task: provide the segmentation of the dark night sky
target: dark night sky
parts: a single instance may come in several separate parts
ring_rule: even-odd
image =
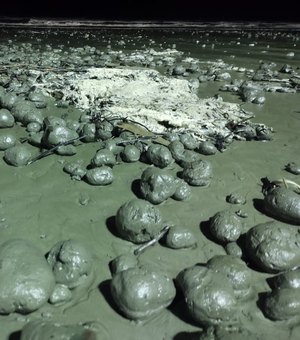
[[[231,0],[164,0],[109,0],[105,1],[99,0],[23,0],[7,0],[1,1],[0,10],[0,17],[16,18],[21,17],[75,18],[86,19],[115,20],[188,20],[195,21],[216,20],[220,21],[225,20],[241,21],[245,20],[254,21],[289,21],[300,22],[300,16],[295,4],[298,0],[290,1],[292,0],[282,1],[281,5],[278,0],[271,1],[261,0],[241,0],[237,1]]]

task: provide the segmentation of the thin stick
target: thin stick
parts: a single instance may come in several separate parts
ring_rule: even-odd
[[[144,252],[147,248],[154,245],[167,233],[170,228],[169,224],[168,226],[167,224],[156,237],[140,246],[141,247],[136,248],[133,253],[134,253],[134,255],[138,256]]]
[[[86,135],[82,135],[84,136],[77,137],[67,141],[59,144],[55,146],[48,150],[46,150],[28,162],[27,165],[29,165],[33,163],[38,160],[48,156],[49,155],[53,154],[60,146],[64,146],[66,145],[73,144],[75,141],[80,140],[86,137]]]

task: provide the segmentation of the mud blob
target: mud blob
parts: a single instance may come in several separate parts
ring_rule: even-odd
[[[131,268],[137,267],[138,263],[138,257],[132,254],[123,254],[113,259],[110,263],[110,268],[112,275],[115,275],[117,273],[128,269]]]
[[[10,148],[16,144],[16,138],[13,134],[9,133],[4,133],[0,132],[0,151],[3,151],[9,148]]]
[[[279,272],[288,270],[298,266],[300,262],[300,228],[275,221],[270,221],[253,227],[246,233],[246,249],[249,256],[260,268],[268,272]]]
[[[90,169],[86,171],[86,174],[84,178],[85,178],[86,182],[92,185],[108,185],[112,183],[114,179],[113,173],[111,168],[107,166],[102,166],[102,167]]]
[[[219,255],[215,256],[208,261],[206,266],[211,269],[226,276],[232,284],[236,298],[241,300],[245,300],[249,298],[252,294],[252,281],[251,279],[252,275],[251,271],[242,260],[234,256],[226,255]]]
[[[264,314],[269,318],[273,320],[287,320],[295,317],[299,318],[300,312],[300,288],[292,289],[282,288],[284,289],[275,289],[265,298],[263,308]]]
[[[264,200],[264,207],[266,212],[270,215],[276,218],[285,222],[296,224],[300,224],[300,195],[289,189],[280,187],[275,187],[277,188],[272,189],[266,193]]]
[[[272,292],[267,294],[264,299],[262,305],[263,311],[265,315],[269,318],[273,320],[287,320],[297,318],[295,319],[299,320],[300,310],[300,268],[298,268],[278,275],[274,277],[269,280],[269,284],[272,288]]]
[[[195,237],[194,235],[189,229],[180,227],[170,227],[166,237],[166,245],[171,248],[174,249],[190,248],[194,248],[197,246],[197,242]]]
[[[176,179],[175,180],[176,184],[176,188],[175,192],[172,196],[172,198],[178,201],[184,201],[190,198],[191,196],[191,190],[190,186],[183,180],[178,178]]]
[[[65,241],[61,241],[54,245],[49,252],[47,256],[47,260],[49,264],[53,271],[54,276],[57,283],[62,284],[72,289],[82,284],[86,281],[88,277],[92,275],[93,268],[92,265],[93,261],[92,256],[88,249],[79,242],[75,240],[67,240]]]
[[[52,304],[56,305],[63,304],[67,302],[72,300],[72,292],[66,285],[60,284],[56,284],[52,293],[49,298],[49,302]]]
[[[187,133],[184,133],[179,136],[180,141],[184,146],[185,149],[189,150],[193,150],[197,148],[198,147],[198,143],[197,141],[191,134]]]
[[[50,147],[55,146],[59,144],[64,143],[68,141],[79,137],[77,133],[77,132],[74,131],[64,126],[60,126],[58,125],[56,126],[47,128],[44,135],[43,140],[45,144],[46,145]]]
[[[10,165],[17,166],[15,167],[27,165],[28,163],[32,158],[32,154],[30,150],[27,146],[23,145],[15,145],[5,150],[4,156],[4,160]]]
[[[143,243],[151,240],[161,231],[162,227],[162,218],[158,209],[150,203],[144,200],[138,199],[134,199],[122,205],[117,212],[116,217],[116,228],[121,237],[125,239],[134,243]]]
[[[99,167],[105,165],[110,166],[114,166],[116,163],[116,158],[112,151],[105,149],[100,149],[102,150],[98,150],[94,157],[93,157],[91,161],[91,165],[95,167]]]
[[[21,336],[20,340],[75,340],[97,340],[97,336],[95,332],[87,325],[61,325],[56,323],[50,322],[40,321],[32,321],[25,325],[21,332]]]
[[[36,108],[33,102],[28,101],[24,100],[19,100],[19,101],[15,103],[11,111],[14,117],[17,122],[21,122],[23,121],[23,117],[27,114],[31,114],[29,113],[36,110]]]
[[[126,145],[124,148],[124,149],[121,154],[122,160],[125,162],[129,162],[129,163],[138,161],[139,160],[141,155],[141,151],[134,145]]]
[[[213,270],[200,265],[196,265],[180,272],[176,280],[184,295],[188,311],[191,316],[199,325],[204,326],[229,325],[237,322],[237,302],[232,284],[224,275]]]
[[[198,161],[194,161],[185,165],[183,170],[182,173],[182,178],[189,184],[195,186],[208,186],[210,182],[212,175],[212,168],[210,163],[206,161],[200,160]]]
[[[197,149],[198,152],[204,155],[212,155],[216,154],[217,150],[217,147],[216,149],[215,145],[208,141],[204,141],[200,143]]]
[[[287,288],[300,288],[300,268],[296,268],[298,269],[291,270],[278,275],[272,278],[271,283],[272,287],[280,289]]]
[[[13,116],[10,112],[9,110],[5,109],[0,109],[0,128],[9,128],[14,126],[15,121]]]
[[[147,151],[147,157],[150,162],[156,166],[161,168],[165,168],[173,162],[173,158],[171,153],[167,147],[162,145],[156,144],[151,144]]]
[[[85,176],[87,171],[83,165],[83,161],[77,161],[73,162],[70,162],[65,164],[63,169],[66,173],[70,174],[72,180],[80,180]]]
[[[14,239],[3,243],[0,247],[0,314],[9,314],[15,312],[24,313],[28,313],[38,309],[47,301],[54,287],[55,281],[53,274],[50,267],[44,257],[43,253],[30,242],[22,239]]]
[[[164,170],[159,169],[154,167],[149,167],[144,170],[141,177],[140,186],[140,190],[144,198],[150,202],[154,204],[159,204],[166,200],[174,194],[176,190],[176,185],[175,178],[171,174]]]
[[[148,318],[153,315],[158,313],[163,309],[170,305],[175,296],[176,292],[172,279],[165,273],[157,271],[154,271],[148,268],[141,268],[135,267],[118,273],[112,278],[111,285],[111,294],[118,308],[128,319],[139,320]]]
[[[224,243],[236,241],[240,237],[242,230],[242,224],[240,220],[236,215],[236,214],[228,210],[224,210],[226,211],[221,211],[215,214],[210,220],[210,233],[215,237],[217,241]]]

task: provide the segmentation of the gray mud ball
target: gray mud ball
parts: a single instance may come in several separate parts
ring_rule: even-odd
[[[159,204],[166,200],[174,194],[176,190],[176,182],[172,174],[169,173],[165,170],[159,169],[155,167],[147,167],[143,172],[141,177],[140,186],[140,190],[143,197],[150,202],[154,204]]]
[[[126,270],[130,268],[133,268],[138,266],[138,257],[132,254],[122,254],[117,257],[110,262],[110,267],[112,275],[114,275],[119,272]]]
[[[163,224],[161,215],[159,211],[155,206],[148,202],[144,200],[138,199],[134,199],[122,205],[118,210],[116,216],[116,228],[120,236],[125,239],[134,243],[143,243],[149,241],[155,237],[161,230]]]
[[[26,114],[30,114],[32,111],[36,111],[36,107],[35,106],[32,102],[24,100],[18,100],[14,105],[11,111],[14,117],[17,122],[22,122],[23,120],[23,118]]]
[[[91,123],[87,123],[85,124],[84,124],[80,132],[80,135],[85,138],[83,138],[82,141],[87,143],[90,142],[94,142],[96,139],[96,128],[95,124]]]
[[[224,243],[236,241],[240,236],[242,232],[243,227],[240,219],[235,213],[228,210],[217,212],[214,216],[210,218],[210,232],[213,237],[218,241]]]
[[[176,161],[182,160],[185,149],[183,144],[178,140],[173,140],[175,141],[171,141],[171,142],[168,146],[169,151],[170,151],[172,156],[175,160]]]
[[[212,155],[216,154],[217,150],[217,149],[214,144],[208,141],[204,141],[200,143],[197,149],[197,150],[200,154],[207,155]]]
[[[253,227],[246,233],[246,250],[248,255],[259,267],[267,272],[279,272],[289,270],[300,265],[300,227],[297,227],[285,224],[275,221],[270,221]]]
[[[235,242],[230,242],[226,244],[224,248],[227,254],[233,256],[237,256],[235,257],[241,258],[243,256],[243,252],[240,246]]]
[[[66,173],[70,174],[71,178],[75,180],[80,180],[85,176],[86,172],[86,170],[84,166],[83,165],[83,161],[75,161],[73,162],[69,162],[65,164],[63,169]]]
[[[192,134],[188,133],[184,133],[179,136],[180,141],[184,146],[184,148],[189,150],[193,150],[197,148],[199,143],[198,142],[193,136]]]
[[[189,184],[195,186],[208,186],[212,177],[212,168],[210,163],[206,161],[200,160],[199,161],[195,161],[187,164],[186,165],[183,169],[182,174],[182,178]]]
[[[0,109],[0,128],[8,128],[13,127],[13,126],[15,122],[13,115],[11,114],[9,110],[5,109]]]
[[[64,126],[62,126],[56,125],[58,126],[50,127],[45,131],[43,139],[46,146],[52,147],[57,145],[79,137],[79,135],[74,131]]]
[[[44,120],[44,117],[42,112],[35,108],[29,112],[25,113],[23,116],[20,120],[21,123],[25,126],[26,126],[29,124],[34,122],[39,124],[42,125]]]
[[[300,288],[300,268],[296,268],[296,269],[285,272],[274,277],[270,280],[271,282],[272,287],[274,287],[279,289],[288,288]]]
[[[16,137],[10,133],[6,133],[0,132],[0,151],[3,151],[14,146],[16,143]]]
[[[9,165],[18,166],[23,166],[28,164],[28,163],[32,158],[32,154],[30,148],[25,145],[15,145],[5,150],[4,157],[5,162],[9,164]]]
[[[48,321],[44,321],[36,320],[37,321],[32,321],[26,324],[22,330],[20,340],[97,340],[97,336],[95,332],[87,326],[83,325],[63,325],[56,323]]]
[[[46,108],[49,100],[50,99],[52,98],[45,96],[42,92],[38,90],[34,90],[29,93],[28,98],[30,101],[34,102],[36,107],[39,108]]]
[[[141,155],[141,151],[134,145],[126,145],[124,149],[121,154],[123,161],[128,162],[135,162],[139,160]]]
[[[12,93],[6,93],[0,97],[0,106],[1,104],[2,108],[7,108],[5,109],[11,110],[16,102],[17,102],[18,98],[18,96]]]
[[[26,240],[18,239],[12,239],[1,244],[0,249],[0,314],[8,314],[16,312],[24,313],[28,313],[38,309],[46,303],[53,290],[55,284],[55,280],[52,271],[44,257],[44,254],[32,243]]]
[[[201,265],[196,265],[180,272],[176,279],[177,282],[184,295],[188,311],[190,315],[199,325],[204,326],[231,325],[237,323],[237,302],[231,282],[224,275]]]
[[[190,186],[183,180],[181,179],[177,179],[175,180],[176,184],[176,188],[175,192],[172,196],[173,199],[180,201],[184,201],[190,198],[191,196],[191,190]]]
[[[136,267],[117,273],[112,279],[110,287],[112,296],[118,308],[127,318],[135,320],[143,320],[157,314],[170,305],[174,298],[176,293],[175,287],[172,279],[165,272],[155,271],[148,268],[143,268]]]
[[[60,284],[56,284],[49,298],[49,302],[54,305],[64,304],[65,303],[72,300],[72,292],[66,285]]]
[[[207,262],[206,266],[212,270],[222,274],[227,277],[232,284],[234,291],[235,297],[241,300],[245,300],[252,296],[253,291],[252,288],[252,279],[253,273],[246,265],[242,260],[234,256],[226,255],[217,255],[212,258]]]
[[[58,147],[55,151],[58,155],[65,156],[71,156],[76,154],[77,152],[77,150],[75,146],[70,144],[68,145],[62,145]]]
[[[170,228],[167,234],[165,242],[167,247],[174,249],[191,248],[195,248],[197,245],[197,241],[194,235],[189,229],[175,226],[177,227],[170,227]]]
[[[175,161],[183,168],[188,167],[194,162],[201,162],[201,156],[199,153],[192,150],[184,150],[184,151],[181,156]]]
[[[226,202],[227,202],[231,204],[237,204],[244,205],[246,202],[246,200],[241,194],[237,193],[232,193],[226,196]]]
[[[93,185],[108,185],[112,183],[114,179],[113,173],[111,168],[107,166],[103,166],[101,167],[90,169],[88,169],[84,178],[87,183]]]
[[[47,255],[47,260],[49,264],[52,269],[56,282],[57,283],[65,285],[71,289],[77,287],[85,282],[89,276],[93,275],[93,260],[92,255],[88,249],[78,241],[69,239],[71,240],[61,241],[55,244],[51,249]]]
[[[27,123],[26,130],[28,132],[32,132],[36,133],[41,131],[42,129],[42,124],[41,124],[37,122],[32,122],[28,124]]]
[[[295,317],[299,320],[300,310],[300,288],[293,289],[289,288],[282,288],[280,289],[275,289],[265,298],[263,306],[263,311],[265,315],[269,318],[273,320],[287,320]]]
[[[91,165],[95,167],[99,167],[105,165],[110,166],[114,166],[116,163],[116,157],[113,152],[107,149],[100,149],[102,150],[98,150],[94,156],[91,161]]]
[[[147,159],[153,164],[158,167],[163,168],[167,167],[169,165],[173,162],[173,158],[171,153],[167,147],[163,145],[155,144],[151,144],[147,151]]]

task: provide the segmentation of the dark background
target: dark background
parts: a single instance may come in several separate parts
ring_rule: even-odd
[[[102,20],[132,20],[183,21],[261,21],[278,22],[282,21],[295,22],[300,22],[300,14],[297,4],[298,0],[292,1],[276,0],[272,1],[244,0],[237,1],[229,0],[225,1],[215,0],[209,0],[205,1],[199,0],[154,0],[150,1],[140,0],[109,0],[105,1],[99,0],[41,0],[37,1],[25,0],[0,0],[0,17],[8,20],[12,20],[20,18],[54,18]]]

